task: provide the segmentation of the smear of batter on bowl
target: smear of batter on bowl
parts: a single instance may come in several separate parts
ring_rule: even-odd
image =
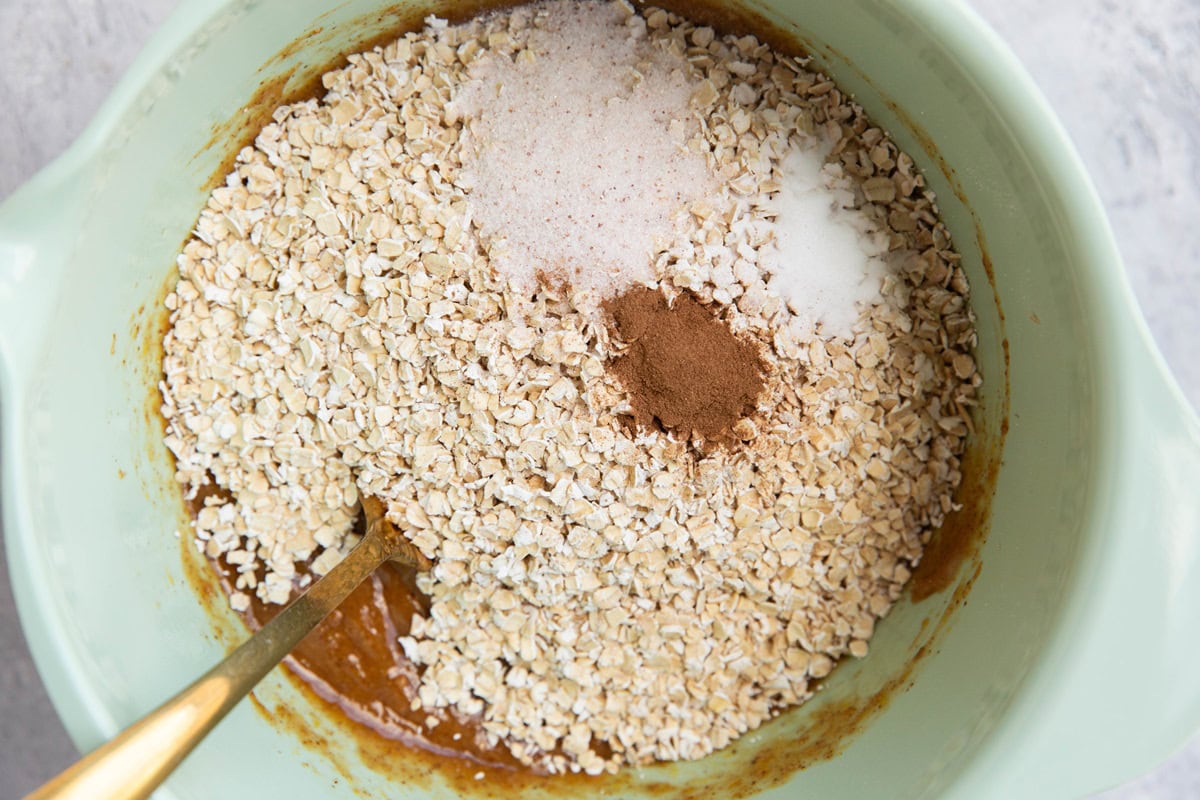
[[[966,280],[923,178],[880,128],[807,61],[775,53],[753,36],[725,36],[660,9],[553,0],[450,25],[437,20],[324,76],[325,96],[281,107],[210,199],[181,255],[164,350],[163,414],[185,495],[204,497],[194,523],[197,546],[221,565],[233,606],[258,619],[335,565],[354,544],[358,497],[374,495],[436,567],[412,581],[386,577],[324,628],[326,638],[362,637],[354,659],[301,658],[302,674],[382,734],[541,771],[602,773],[625,765],[704,757],[805,699],[843,656],[865,657],[876,623],[898,598],[932,531],[952,508],[978,376]],[[709,343],[712,358],[754,365],[705,404],[703,368],[681,370],[655,336]],[[620,297],[662,298],[663,329],[623,325]],[[681,423],[650,402],[688,400]]]

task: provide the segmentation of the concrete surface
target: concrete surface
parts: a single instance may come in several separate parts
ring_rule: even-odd
[[[1093,175],[1112,220],[1136,291],[1155,335],[1193,405],[1200,401],[1200,363],[1190,345],[1200,334],[1196,308],[1200,303],[1200,0],[968,0],[1012,46],[1057,109]],[[74,139],[148,37],[176,4],[173,0],[0,0],[0,201]],[[0,571],[0,798],[18,798],[70,762],[76,754],[56,718],[27,653],[14,610],[6,570]],[[1178,800],[1200,797],[1200,741],[1199,737],[1151,774],[1099,796],[1105,800]]]

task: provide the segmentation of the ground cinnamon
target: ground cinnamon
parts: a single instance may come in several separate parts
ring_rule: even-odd
[[[765,367],[756,344],[740,339],[711,310],[686,291],[669,302],[661,291],[640,286],[604,303],[604,308],[611,318],[616,336],[627,347],[608,364],[629,393],[636,424],[644,428],[658,428],[673,431],[689,439],[698,437],[709,443],[727,443],[736,439],[732,431],[738,421],[752,412],[764,384]]]

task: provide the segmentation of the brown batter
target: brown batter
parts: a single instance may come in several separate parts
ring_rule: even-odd
[[[337,706],[349,718],[385,738],[444,755],[468,759],[488,767],[529,770],[517,761],[503,742],[490,747],[475,721],[447,710],[412,709],[419,670],[405,657],[397,638],[408,633],[414,613],[427,614],[430,602],[415,585],[416,571],[389,561],[353,591],[349,597],[294,649],[284,664],[321,698]],[[251,605],[242,616],[254,632],[285,608],[263,602],[251,594]],[[236,567],[221,559],[211,562],[227,595],[233,593]],[[224,489],[207,487],[190,504],[193,515],[202,508],[208,495],[229,499]],[[426,724],[431,716],[439,721],[433,727]]]
[[[431,712],[411,709],[418,669],[405,658],[396,638],[407,633],[413,613],[428,611],[428,601],[415,586],[415,570],[389,562],[358,587],[347,600],[299,644],[286,661],[288,667],[322,698],[338,706],[348,717],[386,738],[447,755],[469,758],[487,766],[521,768],[503,743],[490,747],[473,721],[438,711],[433,714],[440,722],[433,728],[424,725]],[[265,604],[254,597],[245,617],[249,626],[255,630],[284,609],[280,606]],[[221,561],[217,565],[225,582],[236,573]]]

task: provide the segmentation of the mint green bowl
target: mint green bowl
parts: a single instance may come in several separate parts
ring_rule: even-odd
[[[1005,339],[1011,356],[1011,415],[985,544],[952,591],[900,605],[880,627],[869,658],[837,670],[817,700],[703,762],[638,771],[633,778],[681,784],[754,770],[753,756],[790,739],[849,697],[869,697],[903,675],[918,643],[928,651],[887,705],[829,759],[818,760],[763,794],[772,797],[1074,797],[1130,777],[1166,756],[1200,724],[1200,642],[1195,625],[1200,609],[1200,427],[1166,371],[1136,309],[1097,196],[1054,117],[1014,58],[967,8],[946,0],[779,0],[761,11],[808,42],[820,62],[913,154],[935,188],[973,284],[985,386],[979,426],[994,442],[1005,417]],[[224,644],[188,584],[174,531],[185,526],[153,408],[155,312],[175,254],[196,216],[233,128],[212,127],[238,117],[257,87],[294,69],[293,84],[315,66],[397,22],[379,0],[274,2],[191,0],[163,27],[78,142],[0,209],[0,360],[4,529],[19,609],[32,650],[58,710],[79,747],[88,750],[149,709],[223,654]],[[325,753],[310,750],[244,703],[191,757],[158,796],[165,798],[328,797],[399,797],[454,796],[442,782],[398,783],[365,767],[355,747],[276,671],[257,694],[264,706],[290,705]],[[922,627],[958,604],[936,637]]]

